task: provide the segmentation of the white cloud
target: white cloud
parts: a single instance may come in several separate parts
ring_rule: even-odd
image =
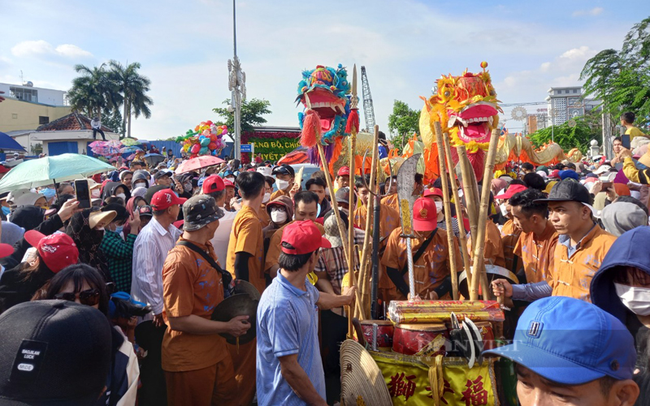
[[[597,16],[601,14],[605,10],[601,7],[596,7],[592,9],[583,9],[574,11],[572,14],[573,17],[590,16]]]
[[[34,41],[23,41],[14,46],[11,51],[13,55],[18,57],[41,56],[61,56],[70,58],[91,57],[92,55],[90,52],[86,51],[75,45],[69,44],[62,44],[55,47],[45,40],[38,40]]]

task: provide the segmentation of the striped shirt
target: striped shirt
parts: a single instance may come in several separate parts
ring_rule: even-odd
[[[132,265],[133,273],[131,289],[131,295],[134,300],[146,303],[152,307],[152,312],[143,318],[143,320],[153,319],[153,315],[161,314],[164,308],[163,301],[162,268],[168,253],[174,246],[181,234],[180,230],[171,225],[166,230],[154,217],[140,232],[134,244],[133,251],[134,252]]]

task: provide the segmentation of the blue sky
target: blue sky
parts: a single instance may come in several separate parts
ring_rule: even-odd
[[[585,61],[602,49],[620,48],[625,35],[633,25],[650,14],[650,4],[647,0],[613,1],[554,0],[541,2],[523,1],[421,1],[405,0],[345,1],[333,0],[329,2],[238,0],[238,53],[247,76],[248,96],[270,100],[272,113],[267,117],[269,126],[297,125],[296,90],[303,69],[310,69],[318,65],[366,65],[379,126],[387,133],[387,119],[395,99],[403,100],[418,110],[423,105],[418,96],[428,96],[439,74],[459,74],[466,68],[477,72],[481,61],[487,61],[500,100],[505,103],[543,101],[549,87],[575,85]],[[227,60],[232,57],[232,4],[231,0],[85,1],[0,0],[0,13],[3,17],[0,41],[0,82],[20,83],[20,71],[37,86],[67,90],[76,74],[72,67],[78,63],[93,66],[114,59],[123,63],[137,61],[142,64],[141,73],[151,79],[152,118],[134,120],[132,132],[135,137],[152,139],[177,136],[204,120],[218,118],[210,111],[230,96],[227,87]],[[507,127],[514,129],[522,128],[520,123],[508,120]],[[543,106],[529,106],[530,111]]]

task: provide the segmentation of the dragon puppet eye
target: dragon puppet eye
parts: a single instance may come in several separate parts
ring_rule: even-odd
[[[490,89],[489,93],[491,97],[492,96],[496,96],[496,93],[494,89]]]
[[[449,98],[451,96],[451,92],[448,90],[447,90],[443,93],[445,97]]]

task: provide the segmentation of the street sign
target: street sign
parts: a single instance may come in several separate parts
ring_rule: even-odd
[[[250,143],[252,144],[242,144],[240,150],[243,154],[244,152],[249,153],[253,153],[254,151],[254,143]]]

